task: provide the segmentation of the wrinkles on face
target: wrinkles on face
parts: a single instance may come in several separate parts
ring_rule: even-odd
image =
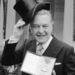
[[[53,27],[52,17],[50,16],[48,16],[50,15],[46,13],[44,14],[40,14],[36,15],[33,23],[32,28],[31,26],[32,33],[37,41],[42,42],[42,43],[47,41],[51,35]]]

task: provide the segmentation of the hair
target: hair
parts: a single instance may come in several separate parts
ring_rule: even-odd
[[[23,45],[26,39],[27,40],[29,38],[29,34],[28,33],[27,35],[28,31],[26,33],[26,29],[29,30],[28,26],[25,26],[24,29],[23,34],[21,35],[16,47],[15,50],[17,50],[21,49],[21,48]]]
[[[29,30],[30,24],[27,25],[29,26],[25,26],[24,29],[23,33],[20,38],[17,44],[15,49],[16,51],[22,49],[23,45],[27,43],[27,41],[33,40],[34,39],[31,33],[30,32],[30,28]]]
[[[37,15],[45,15],[45,14],[49,15],[52,19],[53,20],[52,14],[51,11],[43,9],[39,11],[34,13],[33,18],[32,16],[32,20],[30,24],[31,24],[31,28],[33,25],[34,20]]]

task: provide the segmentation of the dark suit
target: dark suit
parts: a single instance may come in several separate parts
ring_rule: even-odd
[[[63,43],[55,38],[54,36],[53,39],[47,49],[44,53],[43,56],[55,57],[56,59],[56,63],[62,63],[58,65],[55,65],[54,69],[56,73],[56,75],[75,75],[75,56],[73,47],[70,46],[64,43]],[[16,51],[15,57],[18,62],[18,63],[22,62],[23,58],[24,57],[27,50],[34,52],[35,52],[36,48],[36,41],[34,40],[30,42],[25,46],[25,44],[22,48],[24,49],[18,51],[17,53]],[[26,74],[24,73],[24,75],[28,75]]]

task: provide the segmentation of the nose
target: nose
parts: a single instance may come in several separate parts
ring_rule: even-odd
[[[42,33],[44,32],[44,28],[43,27],[39,27],[39,32]]]

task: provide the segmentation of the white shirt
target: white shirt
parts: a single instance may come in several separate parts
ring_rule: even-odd
[[[50,37],[46,43],[42,44],[43,48],[42,53],[43,54],[51,42],[53,38],[51,35]],[[38,42],[37,43],[38,45]]]

